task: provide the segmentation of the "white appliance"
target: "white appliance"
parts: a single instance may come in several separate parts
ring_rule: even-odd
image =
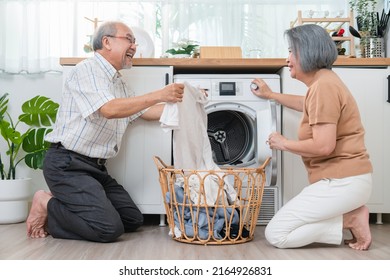
[[[251,92],[250,85],[254,78],[263,78],[274,92],[280,92],[280,76],[272,74],[190,74],[192,75],[179,74],[174,76],[174,82],[187,82],[194,86],[207,91],[209,101],[205,108],[208,118],[208,133],[215,162],[220,166],[253,167],[257,167],[263,163],[266,158],[272,157],[271,163],[266,167],[266,186],[258,220],[259,225],[267,224],[281,205],[281,157],[279,152],[270,149],[266,144],[269,134],[274,131],[280,131],[281,112],[280,106],[271,101],[259,98]]]

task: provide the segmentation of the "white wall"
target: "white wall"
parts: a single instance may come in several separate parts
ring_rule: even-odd
[[[7,92],[9,93],[9,108],[10,112],[13,117],[13,121],[17,119],[21,112],[21,105],[27,100],[37,95],[43,95],[51,98],[56,102],[60,102],[62,86],[62,73],[48,73],[46,74],[20,75],[0,74],[0,96]],[[33,188],[34,192],[39,189],[47,189],[47,186],[43,177],[41,170],[33,170],[26,167],[22,164],[19,164],[17,171],[20,177],[29,177],[33,178]],[[5,156],[6,145],[0,136],[0,150],[2,154],[3,161]]]

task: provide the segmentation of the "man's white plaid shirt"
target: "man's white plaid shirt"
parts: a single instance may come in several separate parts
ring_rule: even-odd
[[[106,119],[99,113],[99,109],[102,105],[115,98],[135,96],[129,90],[120,77],[120,73],[104,58],[100,54],[95,53],[94,57],[86,59],[75,66],[66,78],[64,85],[62,99],[55,124],[52,132],[45,137],[46,141],[54,143],[60,142],[65,148],[90,157],[99,158],[110,158],[115,156],[119,150],[121,143],[122,137],[129,122],[140,116],[144,111],[127,118],[115,119]]]

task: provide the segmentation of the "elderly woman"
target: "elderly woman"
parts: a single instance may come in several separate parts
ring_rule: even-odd
[[[265,232],[266,239],[273,245],[279,248],[298,248],[315,242],[330,244],[342,244],[343,229],[350,229],[353,238],[344,242],[354,249],[367,250],[371,243],[368,208],[364,205],[370,197],[372,186],[372,167],[364,142],[364,131],[357,105],[351,93],[343,82],[331,68],[338,55],[335,44],[327,32],[320,26],[308,24],[289,29],[285,33],[289,46],[288,66],[292,77],[304,83],[308,88],[305,96],[273,93],[263,80],[257,78],[253,82],[259,87],[253,93],[261,98],[272,99],[284,106],[303,113],[298,133],[298,140],[288,139],[276,132],[271,134],[267,142],[271,148],[293,153],[301,156],[307,171],[310,185],[305,187],[299,194],[284,205],[267,225]]]

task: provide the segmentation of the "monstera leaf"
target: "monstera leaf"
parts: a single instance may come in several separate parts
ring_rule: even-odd
[[[0,97],[0,122],[3,118],[5,117],[3,117],[6,111],[7,111],[8,105],[7,107],[8,102],[7,95],[8,97],[8,93],[4,94],[4,95]]]
[[[50,126],[54,123],[59,105],[48,98],[43,96],[37,96],[27,101],[22,105],[22,109],[23,113],[19,117],[19,121],[26,123],[28,125],[38,127],[46,126]]]
[[[32,129],[23,140],[22,148],[26,153],[25,158],[25,162],[28,167],[35,169],[42,169],[43,163],[44,158],[47,150],[50,144],[44,140],[45,135],[53,130],[50,128],[40,128],[36,129]]]

